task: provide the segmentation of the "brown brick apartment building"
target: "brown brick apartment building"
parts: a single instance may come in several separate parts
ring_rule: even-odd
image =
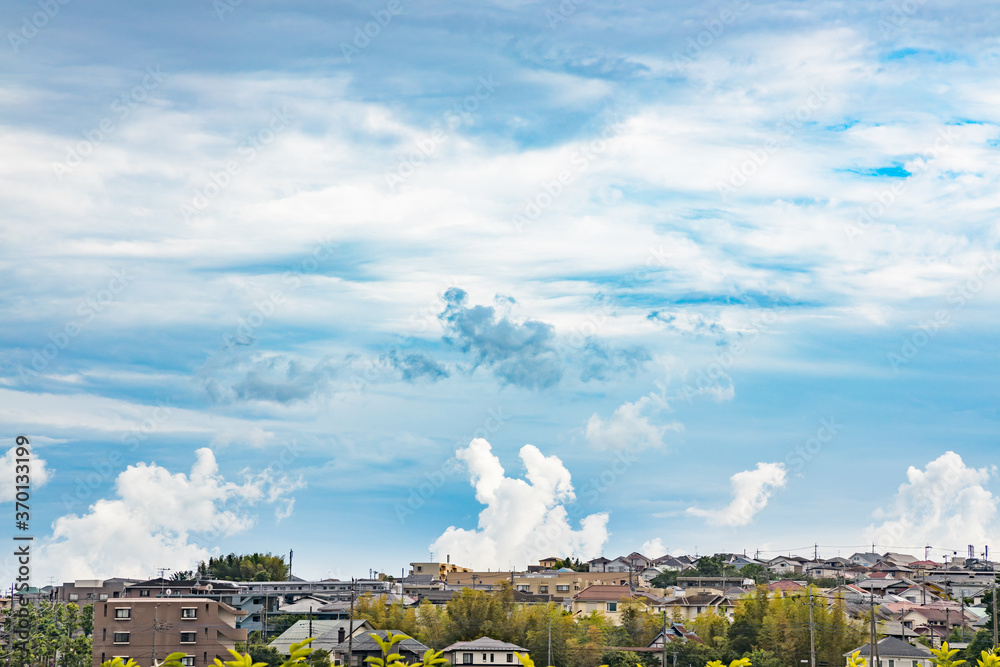
[[[247,641],[247,629],[236,629],[237,618],[247,614],[220,602],[199,597],[150,597],[146,598],[119,598],[95,603],[94,617],[93,667],[99,667],[102,662],[116,656],[135,659],[141,666],[151,665],[154,659],[161,660],[168,654],[181,651],[188,655],[182,662],[193,667],[209,667],[217,656],[224,661],[232,659],[227,649],[234,648],[236,641]]]

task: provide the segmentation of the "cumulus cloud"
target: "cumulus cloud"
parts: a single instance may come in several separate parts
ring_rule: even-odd
[[[524,480],[507,477],[499,459],[492,452],[491,446],[485,439],[475,438],[466,448],[458,450],[455,456],[468,467],[477,500],[486,506],[479,515],[478,530],[468,530],[451,526],[431,545],[431,550],[438,555],[450,555],[452,562],[479,569],[521,567],[556,553],[573,554],[582,559],[596,558],[608,537],[608,513],[596,513],[580,518],[580,529],[574,529],[565,504],[576,500],[570,474],[557,456],[546,457],[533,445],[524,445],[519,453],[526,470]]]
[[[596,413],[591,416],[586,425],[585,436],[590,445],[599,449],[634,449],[661,448],[665,446],[664,436],[668,431],[683,432],[683,425],[677,421],[662,425],[653,424],[643,411],[654,402],[647,395],[632,403],[625,403],[618,407],[609,419],[604,420]]]
[[[870,525],[866,531],[866,541],[884,545],[911,545],[934,544],[951,548],[956,545],[996,543],[997,531],[994,523],[997,512],[998,498],[986,488],[986,484],[996,471],[996,466],[977,469],[966,466],[961,456],[951,450],[926,465],[923,471],[911,465],[906,472],[907,481],[900,485],[891,504],[885,508],[878,508],[873,517],[882,523]]]
[[[9,449],[0,459],[0,502],[11,502],[15,500],[17,482],[16,477],[18,473],[16,459],[20,457],[16,456],[16,446]],[[33,448],[30,463],[30,486],[34,489],[41,487],[49,481],[50,473],[46,466],[46,461],[38,456]]]
[[[705,518],[709,524],[721,526],[737,527],[749,524],[758,513],[765,508],[776,489],[783,488],[787,481],[786,469],[782,463],[769,463],[759,462],[755,469],[743,471],[731,476],[732,500],[727,507],[717,510],[706,510],[694,507],[688,508],[688,514]]]
[[[668,550],[660,538],[656,538],[644,542],[641,548],[641,553],[652,558],[658,558],[668,554]]]
[[[174,473],[154,463],[130,466],[118,476],[115,486],[117,498],[97,500],[84,515],[71,514],[60,517],[54,522],[52,535],[39,544],[36,571],[61,581],[116,576],[148,576],[157,566],[186,571],[214,554],[220,539],[252,528],[257,518],[247,510],[261,504],[272,504],[279,519],[291,512],[293,500],[288,494],[302,486],[301,482],[268,470],[255,474],[247,474],[241,483],[227,481],[221,475],[213,452],[206,447],[196,451],[196,460],[189,474]]]

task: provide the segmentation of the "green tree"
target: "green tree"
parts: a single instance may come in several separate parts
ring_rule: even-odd
[[[283,556],[275,556],[269,553],[265,554],[258,553],[239,555],[231,553],[226,556],[211,557],[207,563],[202,560],[197,569],[198,577],[235,581],[283,581],[287,579],[289,572]]]
[[[668,588],[676,585],[677,583],[678,572],[673,570],[664,570],[650,581],[651,585],[657,588]]]

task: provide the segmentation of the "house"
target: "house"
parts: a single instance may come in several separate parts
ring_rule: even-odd
[[[768,584],[768,588],[769,592],[773,592],[777,591],[783,596],[788,594],[801,592],[806,590],[803,582],[798,582],[791,580],[779,580]]]
[[[666,555],[653,561],[653,566],[663,571],[677,571],[679,572],[686,569],[690,569],[691,565],[669,555]]]
[[[803,565],[803,574],[815,578],[819,578],[838,579],[842,577],[844,568],[832,565],[825,561],[811,561]]]
[[[936,602],[942,599],[931,585],[924,584],[922,585],[912,585],[905,589],[894,594],[911,603],[918,604],[924,604]]]
[[[387,639],[387,633],[403,634],[395,630],[378,630],[371,632],[366,632],[355,637],[350,641],[344,641],[335,646],[331,652],[331,657],[336,663],[350,667],[364,667],[368,665],[368,658],[382,658],[382,649],[373,635],[377,635],[383,640]],[[411,664],[416,663],[422,663],[423,656],[429,647],[406,635],[402,640],[393,646],[393,652],[402,656],[400,662]],[[309,646],[314,646],[315,642]]]
[[[336,647],[347,640],[348,635],[358,638],[376,630],[368,620],[354,619],[353,621],[347,620],[301,620],[296,622],[276,638],[269,643],[269,647],[276,649],[281,655],[289,655],[291,645],[312,637],[314,641],[309,646],[315,650],[322,649],[332,654]]]
[[[712,610],[732,621],[735,604],[732,599],[720,594],[708,593],[698,593],[691,595],[665,599],[655,607],[657,611],[667,611],[676,618],[687,620],[692,620],[701,614]]]
[[[463,665],[485,666],[502,665],[506,667],[519,666],[520,662],[515,654],[521,654],[528,658],[528,651],[520,646],[486,637],[481,637],[475,640],[457,642],[443,649],[443,657],[456,667]]]
[[[431,574],[435,579],[443,579],[445,575],[451,572],[471,572],[470,568],[461,567],[450,563],[450,558],[447,563],[433,562],[410,562],[411,569],[409,575]]]
[[[765,568],[778,576],[789,574],[802,574],[806,560],[805,558],[790,556],[780,556],[769,560]]]
[[[630,572],[631,568],[630,564],[626,561],[624,557],[620,557],[608,562],[605,566],[604,571],[609,572],[625,573]]]
[[[911,555],[894,552],[888,552],[882,556],[882,561],[888,563],[904,566],[908,566],[919,559]]]
[[[965,612],[964,617],[961,607],[954,604],[940,603],[936,605],[927,605],[915,606],[903,612],[900,618],[902,625],[920,635],[932,639],[947,639],[954,628],[969,627],[971,623],[975,622],[977,617],[969,612]]]
[[[572,597],[571,611],[574,616],[583,616],[595,611],[600,612],[613,622],[617,624],[620,620],[620,602],[633,599],[634,595],[629,586],[625,585],[598,585],[589,586]]]
[[[852,555],[849,560],[850,560],[851,564],[858,566],[859,565],[866,568],[870,568],[877,564],[881,560],[881,556],[879,554],[871,552],[859,552]]]
[[[102,601],[123,596],[127,584],[139,583],[136,579],[112,578],[105,580],[78,580],[66,583],[56,589],[55,598],[62,602],[76,602],[81,605],[90,604],[96,601]]]
[[[247,630],[236,627],[238,618],[246,614],[216,600],[196,597],[164,598],[140,597],[120,598],[94,604],[93,667],[97,667],[114,657],[131,658],[142,664],[151,664],[171,653],[178,652],[186,654],[181,662],[187,667],[207,667],[213,664],[216,658],[231,659],[228,649],[234,649],[236,642],[247,642]]]
[[[650,586],[653,579],[662,574],[661,570],[655,567],[647,567],[637,574],[639,579],[645,586]]]
[[[612,561],[602,556],[589,561],[588,562],[588,572],[607,572],[606,565]]]
[[[873,666],[871,655],[871,644],[865,644],[844,654],[846,665],[846,659],[851,657],[856,652],[866,660],[868,667],[932,667],[931,659],[932,655],[927,648],[915,646],[894,637],[887,637],[877,642],[877,649],[879,660],[879,665]]]
[[[636,552],[632,552],[627,556],[620,558],[629,566],[630,571],[637,572],[641,571],[649,567],[653,564],[653,561],[643,555]]]
[[[547,557],[539,561],[540,566],[545,569],[552,569],[555,567],[556,563],[561,561],[562,559],[555,557]]]

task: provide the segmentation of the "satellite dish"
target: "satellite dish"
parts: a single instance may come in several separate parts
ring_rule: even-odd
[[[212,592],[213,588],[212,584],[208,584],[206,587],[206,590],[210,592],[211,590]]]
[[[172,590],[170,589],[166,589],[166,595],[168,595],[168,596],[172,594]]]

